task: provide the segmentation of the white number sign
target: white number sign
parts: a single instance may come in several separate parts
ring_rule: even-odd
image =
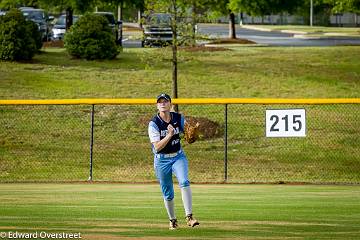
[[[306,137],[306,118],[305,109],[285,109],[283,110],[266,110],[266,137]]]

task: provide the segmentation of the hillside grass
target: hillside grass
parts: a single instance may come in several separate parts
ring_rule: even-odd
[[[359,77],[360,71],[360,47],[341,47],[281,48],[247,47],[236,48],[231,51],[215,52],[190,52],[180,51],[179,56],[179,78],[178,82],[179,94],[180,98],[209,97],[252,97],[317,98],[340,97],[360,97],[360,91]],[[0,99],[33,99],[68,98],[152,98],[162,91],[171,92],[171,53],[169,49],[126,49],[113,61],[88,61],[72,59],[67,55],[64,49],[55,49],[47,48],[30,63],[15,63],[1,62],[0,69]]]
[[[228,182],[275,182],[360,183],[360,152],[359,105],[293,106],[230,105],[229,110]],[[224,97],[343,98],[360,96],[360,47],[284,48],[270,48],[242,47],[231,51],[213,52],[179,52],[179,96],[183,98]],[[171,93],[171,70],[169,49],[126,49],[113,61],[86,61],[69,58],[63,49],[46,49],[31,62],[21,63],[0,62],[0,95],[2,99],[106,98],[153,98],[163,91]],[[85,181],[89,175],[90,106],[0,106],[0,182],[32,181]],[[156,112],[155,106],[95,106],[95,130],[93,176],[96,181],[155,182],[150,145],[147,135],[147,123]],[[223,140],[224,106],[218,105],[203,106],[180,106],[180,111],[187,116],[205,117],[219,124],[219,135],[209,139],[203,139],[192,145],[183,144],[190,162],[190,179],[195,182],[224,182],[224,144]],[[270,139],[264,137],[264,113],[267,108],[295,108],[307,109],[307,138]]]

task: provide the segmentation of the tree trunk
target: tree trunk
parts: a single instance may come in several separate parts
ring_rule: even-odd
[[[313,19],[314,21],[313,17],[314,19],[313,14],[313,0],[310,0],[310,25],[312,28],[313,24]]]
[[[235,23],[235,14],[232,12],[230,12],[229,17],[229,38],[232,39],[236,39]]]
[[[123,19],[123,1],[120,1],[118,7],[118,19],[119,21]]]
[[[172,84],[173,82],[172,96],[174,99],[178,98],[177,81],[177,9],[176,0],[172,0],[173,8],[172,30],[173,34],[172,47]],[[174,111],[177,112],[178,112],[178,105],[174,105]]]
[[[66,10],[66,31],[68,31],[73,24],[73,9],[71,7],[67,7]]]

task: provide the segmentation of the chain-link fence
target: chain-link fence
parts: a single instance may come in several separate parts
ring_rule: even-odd
[[[187,120],[200,122],[200,140],[190,145],[182,141],[183,148],[189,160],[191,182],[219,183],[223,182],[236,183],[251,182],[298,182],[321,183],[360,183],[360,104],[284,105],[244,104],[191,104],[180,104],[179,111],[184,114]],[[156,182],[153,166],[153,157],[147,131],[148,123],[156,113],[156,105],[0,105],[0,182],[33,182],[86,181],[90,177],[95,181],[138,182]],[[265,110],[270,109],[292,109],[301,108],[306,110],[306,137],[269,138],[265,136]]]

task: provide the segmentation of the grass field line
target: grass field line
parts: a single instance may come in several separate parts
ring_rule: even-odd
[[[175,204],[180,227],[177,231],[169,231],[167,217],[163,205],[158,184],[135,185],[129,184],[15,184],[0,184],[0,228],[2,232],[7,231],[32,232],[36,231],[81,233],[84,239],[268,239],[356,239],[359,233],[360,215],[359,203],[360,199],[360,186],[281,185],[203,185],[193,184],[193,208],[201,223],[199,228],[188,228],[185,224],[179,188],[175,187]]]
[[[279,221],[270,221],[264,220],[266,221],[218,221],[215,223],[211,221],[202,221],[202,224],[211,227],[223,226],[227,228],[239,227],[244,226],[254,226],[252,225],[261,226],[334,226],[345,226],[345,224],[331,223],[319,223],[301,222]],[[100,222],[98,223],[92,219],[90,222],[87,218],[83,223],[80,219],[76,221],[68,221],[65,223],[69,226],[76,227],[86,226],[89,227],[93,226],[100,227],[105,227],[108,229],[111,227],[134,227],[138,226],[138,221],[131,219],[122,219],[123,222],[119,223],[115,223],[107,219],[96,220]],[[157,223],[144,223],[143,225],[147,227],[163,227],[164,223],[160,221]],[[35,220],[32,217],[32,223],[44,223],[44,220]],[[9,226],[0,226],[0,230],[9,228]],[[0,223],[2,221],[10,220],[5,217],[0,219]],[[59,223],[63,224],[63,221],[53,221],[54,224]],[[55,230],[63,231],[67,229],[60,228]],[[31,230],[36,230],[36,228],[25,228]],[[109,223],[104,223],[104,221],[109,221]],[[10,227],[11,228],[16,229],[16,227]],[[51,227],[47,229],[52,229]],[[128,220],[128,222],[124,221]]]
[[[116,240],[120,239],[123,240],[129,239],[133,240],[135,238],[131,237],[115,237],[117,236],[102,235],[101,234],[91,235],[87,234],[83,236],[85,237],[83,238],[91,240],[93,239],[97,239],[112,240]],[[179,239],[175,237],[136,237],[136,239],[145,239],[150,240],[167,239],[172,240]],[[196,239],[195,237],[191,238],[192,237],[188,237],[185,239]]]

